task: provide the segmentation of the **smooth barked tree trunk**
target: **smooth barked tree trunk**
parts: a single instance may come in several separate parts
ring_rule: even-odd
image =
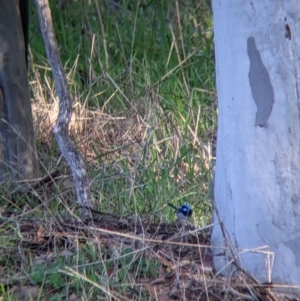
[[[214,223],[223,223],[243,267],[260,281],[300,286],[300,95],[300,16],[299,1],[269,0],[213,0],[216,59],[216,71],[219,112],[218,120],[217,149],[214,192],[215,206],[220,215],[214,214]],[[216,248],[231,246],[225,241],[221,227],[217,225],[213,228],[212,241],[214,252],[214,265],[217,271],[229,272],[231,268],[228,264],[233,257],[231,251]],[[269,257],[258,248],[268,246],[275,256],[274,266]]]
[[[18,6],[20,1],[16,0],[2,0],[0,11],[0,182],[8,178],[12,179],[25,180],[37,177],[37,164],[33,122],[30,99],[26,65],[24,40],[19,11]]]

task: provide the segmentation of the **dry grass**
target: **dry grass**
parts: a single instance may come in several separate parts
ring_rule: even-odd
[[[192,223],[182,224],[168,221],[162,213],[165,209],[167,201],[157,210],[145,213],[137,209],[130,212],[122,207],[118,214],[110,213],[107,208],[116,208],[113,199],[104,206],[98,206],[105,212],[93,211],[93,219],[84,224],[77,216],[71,179],[67,168],[61,159],[53,138],[52,129],[57,113],[57,105],[39,101],[33,108],[42,172],[53,176],[47,182],[33,190],[30,195],[15,195],[18,205],[9,204],[2,208],[0,228],[2,244],[0,260],[3,292],[9,300],[192,300],[275,300],[271,293],[242,270],[227,278],[215,274],[212,267],[212,254],[209,242],[210,226],[202,227],[196,226],[202,221],[196,216]],[[189,172],[197,182],[198,174],[204,171],[209,172],[213,158],[213,141],[199,141],[196,129],[189,129],[189,142],[196,154],[200,154],[204,164],[200,167],[197,163],[180,160],[180,145],[184,139],[181,128],[173,123],[169,124],[158,101],[153,98],[146,110],[139,101],[122,116],[118,117],[103,113],[100,109],[92,110],[84,107],[79,102],[74,103],[74,117],[71,123],[70,134],[85,157],[90,174],[94,176],[91,186],[99,188],[103,182],[118,190],[123,184],[129,195],[138,198],[137,187],[142,175],[139,171],[142,167],[148,167],[147,159],[152,157],[148,149],[153,148],[159,155],[156,163],[151,170],[151,176],[158,182],[163,176],[158,169],[166,158],[163,153],[173,153],[172,162],[178,162],[179,168],[171,175],[172,183],[184,187],[190,184]],[[158,130],[156,140],[151,136],[154,129]],[[94,194],[101,201],[102,191]],[[107,196],[116,197],[109,188]],[[203,183],[202,190],[208,190],[208,185]],[[106,175],[99,179],[98,173]],[[162,131],[167,130],[168,136]]]
[[[268,290],[254,281],[249,275],[239,271],[234,277],[224,278],[214,274],[211,264],[212,256],[209,244],[209,228],[196,228],[189,224],[154,222],[149,217],[144,220],[142,216],[122,217],[95,212],[89,224],[84,224],[73,216],[64,217],[57,216],[37,218],[29,217],[33,212],[25,212],[17,217],[6,211],[6,216],[1,217],[2,238],[7,246],[1,256],[1,260],[14,261],[14,269],[3,266],[1,270],[3,287],[15,284],[10,292],[15,300],[25,300],[31,291],[32,300],[49,300],[50,295],[58,297],[64,295],[67,300],[222,300],[277,300]],[[22,283],[22,292],[24,299],[17,298],[15,290],[20,291],[19,283]],[[13,235],[17,229],[18,239]]]
[[[205,179],[209,178],[213,166],[215,137],[214,132],[208,132],[204,139],[199,139],[198,126],[199,120],[203,114],[208,114],[199,108],[194,120],[190,122],[187,128],[182,128],[182,123],[188,123],[183,116],[179,116],[179,120],[175,120],[171,114],[166,112],[162,105],[162,96],[150,89],[144,95],[132,100],[127,110],[119,113],[105,113],[105,105],[101,108],[87,108],[87,101],[83,101],[80,95],[74,98],[74,111],[70,126],[70,134],[77,147],[84,156],[91,178],[91,183],[96,193],[96,199],[100,198],[101,204],[101,196],[98,191],[107,183],[112,184],[117,191],[124,186],[127,200],[138,187],[145,187],[149,181],[161,181],[162,189],[164,184],[173,186],[169,190],[180,190],[182,195],[194,194],[190,188],[197,184],[204,193],[204,197],[210,193],[211,185]],[[44,74],[44,81],[40,82],[40,75],[35,77],[31,85],[35,100],[33,104],[33,111],[40,158],[43,166],[41,176],[63,167],[62,174],[68,177],[68,172],[62,162],[53,137],[52,130],[58,111],[58,102],[55,96],[52,83],[42,87],[43,82],[51,83],[51,78]],[[72,69],[67,78],[74,78],[74,73],[77,69]],[[210,219],[202,216],[202,225]],[[49,103],[47,95],[52,95],[53,101]],[[63,186],[71,187],[67,179],[67,186],[63,181]],[[115,194],[110,194],[109,198],[115,198]],[[214,114],[212,110],[209,114]]]
[[[213,273],[209,240],[212,207],[211,198],[215,150],[216,114],[216,94],[214,89],[212,28],[207,6],[197,1],[153,2],[129,1],[105,1],[106,6],[97,7],[98,1],[52,1],[52,5],[58,38],[70,88],[74,97],[74,112],[70,127],[70,135],[85,159],[96,206],[92,220],[84,224],[78,217],[70,172],[59,152],[52,131],[58,112],[58,103],[47,62],[38,52],[39,43],[34,33],[30,75],[33,112],[42,182],[26,193],[3,187],[0,211],[0,299],[7,300],[218,300],[272,300],[273,296],[241,269],[229,279]],[[167,208],[168,201],[177,204],[188,202],[192,204],[194,213],[192,221],[184,225],[174,222],[174,212]]]

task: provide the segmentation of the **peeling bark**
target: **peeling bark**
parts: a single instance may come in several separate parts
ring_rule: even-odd
[[[214,218],[216,225],[213,230],[211,239],[214,252],[214,266],[216,270],[228,273],[235,272],[235,267],[231,263],[238,258],[244,268],[261,282],[272,282],[274,286],[283,285],[278,289],[300,294],[300,187],[299,183],[300,173],[300,100],[299,92],[300,74],[300,36],[296,34],[300,31],[300,14],[298,1],[240,0],[213,0],[217,87],[218,93],[218,134],[214,193],[216,212]],[[218,222],[224,225],[228,235],[226,239]],[[226,247],[235,248],[235,257]]]

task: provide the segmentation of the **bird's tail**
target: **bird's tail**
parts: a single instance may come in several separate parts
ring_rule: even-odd
[[[176,210],[177,210],[177,206],[176,208],[173,204],[169,203],[168,204],[169,206]]]

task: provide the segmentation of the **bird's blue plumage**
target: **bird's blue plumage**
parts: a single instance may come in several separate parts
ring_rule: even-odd
[[[191,205],[187,204],[185,204],[178,208],[176,208],[173,204],[169,203],[167,204],[176,210],[175,211],[175,212],[177,216],[178,220],[185,220],[192,216],[192,212],[193,213]]]

